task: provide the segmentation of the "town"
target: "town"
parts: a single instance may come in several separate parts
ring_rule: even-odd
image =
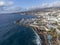
[[[38,12],[33,15],[36,15],[37,18],[26,19],[24,18],[21,19],[16,22],[17,23],[20,25],[21,25],[34,28],[38,35],[43,35],[45,39],[45,44],[46,45],[60,45],[60,10],[55,10],[51,11],[47,12],[48,11],[44,12]],[[42,45],[45,45],[43,44],[44,42],[44,41],[42,41]],[[32,13],[31,12],[31,14],[32,14]],[[49,36],[50,36],[50,37],[49,38]],[[41,38],[41,37],[40,36],[40,38]]]

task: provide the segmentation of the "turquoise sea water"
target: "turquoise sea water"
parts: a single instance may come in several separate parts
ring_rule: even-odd
[[[22,26],[19,25],[14,22],[18,20],[21,18],[34,18],[35,16],[28,15],[30,16],[26,15],[14,14],[0,14],[0,45],[37,45],[38,42],[35,41],[36,39],[36,35],[32,29],[28,27]],[[36,40],[38,41],[40,39]],[[40,44],[39,43],[39,45],[40,45]]]

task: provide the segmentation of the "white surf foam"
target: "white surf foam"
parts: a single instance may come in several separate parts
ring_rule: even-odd
[[[37,39],[35,41],[37,45],[41,45],[41,40],[37,33],[34,31],[34,28],[33,30],[36,35],[35,38]]]

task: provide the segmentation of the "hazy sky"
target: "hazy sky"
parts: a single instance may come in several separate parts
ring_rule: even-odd
[[[33,6],[37,6],[41,5],[45,3],[50,3],[58,1],[60,1],[60,0],[0,0],[3,2],[10,2],[8,1],[12,2],[17,6],[23,7],[24,8],[28,8]]]
[[[18,10],[22,8],[31,8],[32,6],[32,8],[36,7],[34,8],[39,7],[47,7],[56,6],[60,6],[60,0],[0,0],[0,12],[1,12],[5,11],[3,12],[9,11],[13,11],[11,12]]]
[[[60,0],[16,0],[18,1],[15,0],[16,4],[22,7],[26,7],[27,8],[35,6],[39,6],[45,3],[50,3],[55,2]]]

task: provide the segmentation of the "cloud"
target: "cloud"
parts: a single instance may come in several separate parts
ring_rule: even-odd
[[[44,8],[55,7],[60,7],[60,1],[58,1],[56,0],[56,1],[48,3],[47,1],[47,3],[43,3],[39,5],[30,7],[29,9],[28,7],[28,10],[33,9],[38,9],[36,8],[40,9],[38,8]]]
[[[21,11],[22,8],[15,5],[13,1],[3,2],[5,1],[0,1],[0,13],[9,13],[14,12]]]
[[[3,6],[5,3],[2,1],[0,1],[0,6]]]
[[[57,1],[52,3],[48,6],[55,7],[60,7],[60,1]]]
[[[0,13],[3,13],[8,12],[6,13],[11,12],[21,11],[23,9],[20,7],[15,5],[15,2],[11,1],[6,1],[8,2],[4,1],[1,0],[0,3]],[[40,8],[53,7],[60,7],[60,1],[55,0],[57,1],[49,3],[44,3],[40,5],[36,6],[32,6],[32,8],[28,8],[27,10],[31,9]]]
[[[21,7],[14,5],[16,4],[12,1],[4,2],[5,1],[0,1],[0,14],[3,13],[10,13],[15,12],[19,12],[23,10]]]
[[[54,1],[56,2],[49,3],[45,3],[39,6],[42,8],[49,7],[60,7],[60,1]]]
[[[10,1],[8,2],[0,1],[0,6],[9,6],[14,4],[14,2]]]
[[[6,9],[12,7],[14,3],[15,2],[10,1],[8,2],[0,1],[0,14],[2,12],[6,12]],[[8,11],[7,10],[7,12],[8,12]]]

